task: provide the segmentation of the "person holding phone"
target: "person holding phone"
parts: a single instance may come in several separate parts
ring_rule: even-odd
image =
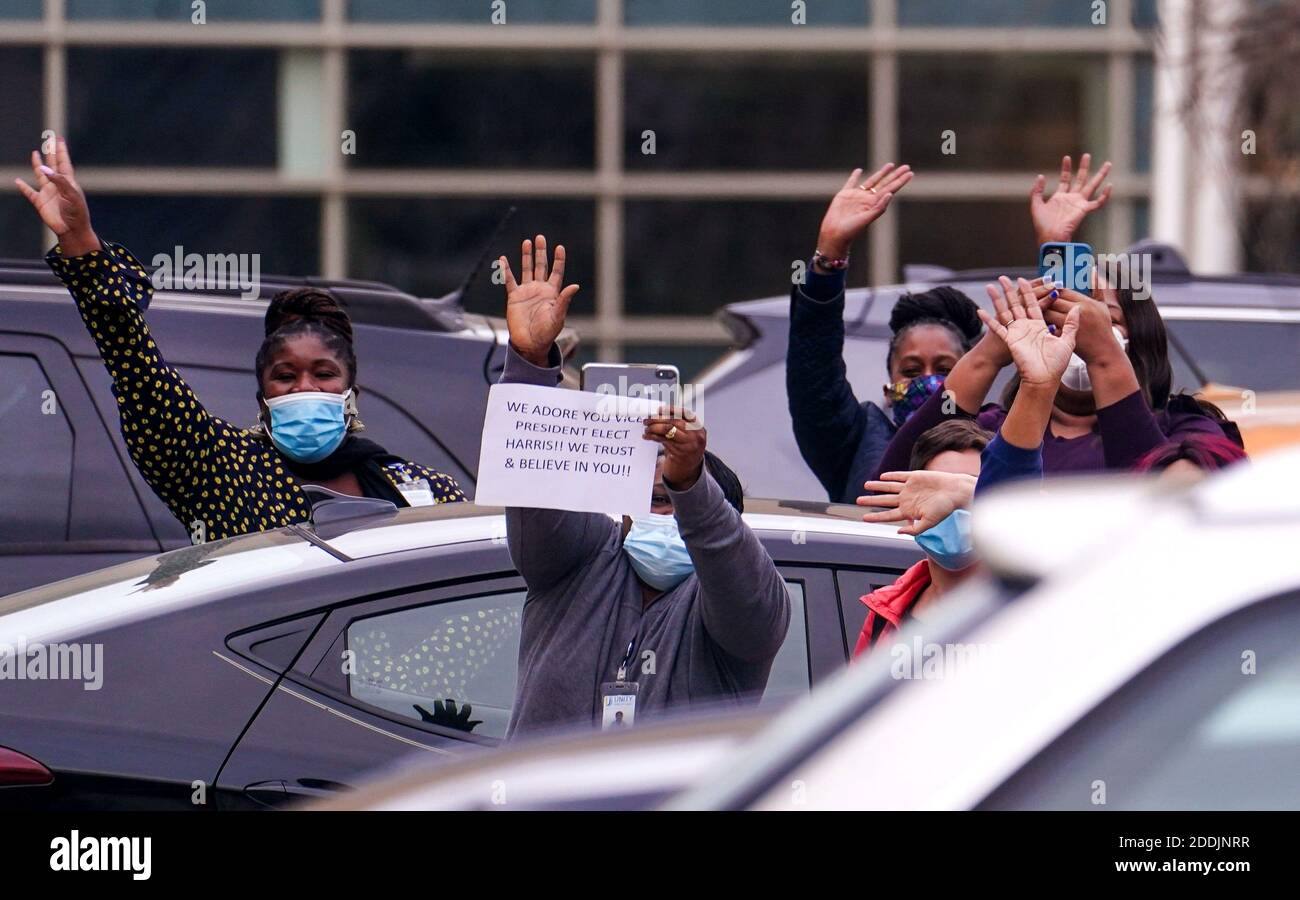
[[[357,364],[348,314],[328,292],[312,288],[283,291],[271,299],[265,318],[265,336],[254,358],[259,426],[248,430],[209,414],[177,369],[166,363],[143,316],[154,288],[142,265],[124,246],[97,237],[64,140],[58,139],[44,159],[34,150],[31,161],[36,188],[16,178],[17,186],[59,241],[45,260],[68,289],[110,375],[127,450],[145,480],[197,543],[271,529],[310,518],[311,500],[300,486],[313,483],[344,494],[387,499],[399,507],[465,500],[454,478],[389,453],[383,447],[359,436]]]
[[[632,726],[671,707],[707,702],[735,705],[759,700],[789,625],[791,610],[785,584],[770,556],[742,518],[743,495],[738,477],[707,448],[707,431],[691,412],[666,406],[661,414],[646,419],[643,437],[660,445],[648,516],[625,517],[621,524],[605,514],[507,506],[506,523],[510,556],[527,585],[520,642],[517,694],[506,737],[580,724],[590,728],[602,721],[605,708],[628,708],[626,723]],[[561,379],[561,357],[555,343],[577,285],[564,285],[565,248],[557,245],[553,266],[548,264],[546,237],[524,242],[518,281],[503,256],[509,341],[501,382],[555,387]]]
[[[1132,469],[1144,455],[1164,444],[1194,434],[1225,436],[1241,444],[1237,427],[1189,396],[1173,395],[1166,329],[1152,297],[1143,298],[1130,286],[1111,286],[1098,278],[1091,297],[1040,279],[1030,287],[1047,323],[1060,330],[1076,307],[1079,320],[1075,352],[1079,362],[1056,391],[1042,449],[1045,474]],[[878,472],[905,469],[912,446],[923,431],[951,417],[973,418],[990,431],[1000,428],[1019,385],[1013,378],[1000,404],[983,405],[992,383],[1012,358],[1003,339],[987,328],[983,338],[955,365],[945,382],[946,405],[943,397],[931,397],[895,435],[882,458]],[[1104,206],[1111,189],[1096,193],[1109,168],[1109,162],[1090,177],[1091,156],[1084,154],[1077,176],[1072,175],[1070,157],[1063,158],[1060,186],[1050,199],[1043,199],[1043,176],[1038,176],[1031,190],[1031,212],[1039,242],[1069,242],[1087,214]],[[1006,277],[985,287],[991,299],[1014,289]]]
[[[945,377],[982,331],[974,301],[948,286],[899,297],[890,316],[891,337],[886,358],[887,379],[880,402],[860,402],[848,380],[843,358],[845,274],[851,247],[913,177],[910,167],[888,164],[864,180],[856,168],[831,202],[821,223],[816,250],[808,266],[806,283],[792,285],[786,376],[788,402],[795,438],[801,454],[833,502],[854,502],[865,479],[873,473],[893,434],[927,399],[940,391]]]

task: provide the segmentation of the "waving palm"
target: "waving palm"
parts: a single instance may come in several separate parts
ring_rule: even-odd
[[[537,235],[535,242],[527,240],[522,243],[521,276],[517,283],[506,256],[500,257],[507,293],[506,320],[511,341],[523,356],[543,366],[551,346],[563,327],[568,306],[580,287],[574,283],[562,288],[566,256],[563,245],[556,246],[554,266],[547,277],[547,245],[544,235]]]
[[[986,289],[995,306],[996,316],[979,309],[979,316],[986,326],[1005,343],[1019,371],[1022,384],[1052,386],[1058,383],[1074,351],[1081,311],[1073,308],[1066,318],[1059,335],[1054,335],[1045,321],[1032,285],[1023,278],[1013,285],[1009,278],[1001,277],[1001,290],[990,284]]]
[[[1093,177],[1089,178],[1091,155],[1086,152],[1081,158],[1077,176],[1072,174],[1072,161],[1068,155],[1063,157],[1058,187],[1049,200],[1044,198],[1046,179],[1042,174],[1037,177],[1031,190],[1031,215],[1039,243],[1054,241],[1069,241],[1088,214],[1103,207],[1111,196],[1113,186],[1107,185],[1100,195],[1095,194],[1110,171],[1112,165],[1108,160]]]
[[[21,192],[31,203],[47,227],[61,240],[67,236],[87,234],[90,230],[90,216],[84,193],[75,180],[75,174],[65,140],[57,138],[51,151],[45,154],[43,162],[39,152],[33,151],[31,157],[32,170],[37,187],[33,188],[21,179],[14,180]]]

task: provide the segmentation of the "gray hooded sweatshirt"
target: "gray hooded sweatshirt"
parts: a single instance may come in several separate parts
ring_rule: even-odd
[[[685,492],[669,489],[679,529],[696,571],[644,609],[641,583],[622,548],[621,525],[607,515],[526,508],[506,509],[508,543],[512,560],[528,585],[523,613],[516,700],[506,738],[576,725],[599,725],[601,707],[600,684],[614,681],[630,642],[634,648],[626,679],[637,682],[636,723],[655,718],[667,708],[703,704],[755,702],[764,691],[774,658],[786,635],[791,613],[787,590],[772,560],[706,470]],[[538,368],[509,348],[501,382],[554,386],[560,381],[559,353],[552,347],[550,368]]]

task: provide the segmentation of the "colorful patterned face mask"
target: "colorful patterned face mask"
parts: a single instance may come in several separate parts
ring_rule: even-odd
[[[885,385],[885,392],[892,405],[892,415],[896,425],[900,426],[934,394],[940,390],[944,382],[944,375],[927,375]]]

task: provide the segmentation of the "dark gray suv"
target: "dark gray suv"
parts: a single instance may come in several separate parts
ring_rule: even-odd
[[[124,447],[109,377],[67,291],[42,262],[0,262],[0,595],[190,543],[190,537],[138,474]],[[379,283],[262,276],[259,298],[241,299],[234,290],[158,290],[145,316],[169,363],[177,367],[211,413],[238,424],[253,424],[256,413],[253,355],[260,343],[267,299],[281,289],[305,285],[326,287],[339,298],[353,316],[360,369],[360,407],[371,433],[392,452],[452,475],[472,497],[486,394],[499,373],[505,340],[502,321],[463,312],[455,295],[426,301]],[[577,341],[567,332],[561,347],[571,354]]]

